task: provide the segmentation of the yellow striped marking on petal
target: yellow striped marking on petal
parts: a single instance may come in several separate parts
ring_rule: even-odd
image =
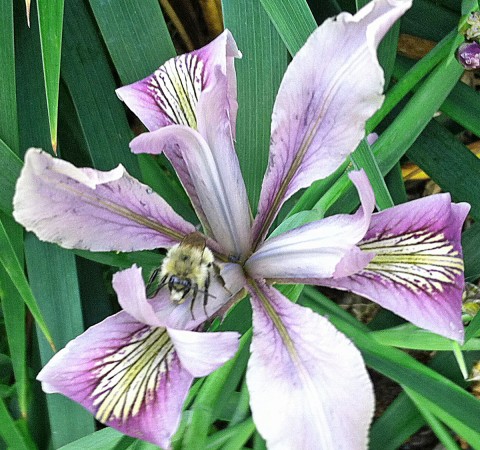
[[[436,292],[443,292],[446,285],[455,283],[457,276],[463,272],[463,260],[460,254],[446,238],[443,233],[436,233],[428,231],[417,231],[398,236],[386,236],[362,242],[359,247],[364,251],[377,253],[376,255],[362,272],[364,276],[378,276],[403,286],[414,292],[423,292],[430,295]]]
[[[198,99],[203,87],[203,70],[204,66],[203,62],[197,55],[185,54],[169,60],[155,72],[149,82],[149,87],[158,105],[174,124],[186,125],[197,129],[196,110]]]
[[[132,336],[130,341],[114,353],[99,360],[95,375],[99,382],[91,395],[94,399],[93,405],[98,407],[96,418],[101,422],[105,423],[109,420],[117,419],[125,423],[128,419],[137,415],[144,404],[154,399],[156,391],[163,375],[168,373],[168,368],[173,356],[173,346],[167,333],[164,328],[144,327]]]

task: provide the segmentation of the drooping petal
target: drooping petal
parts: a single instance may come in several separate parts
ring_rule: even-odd
[[[332,173],[355,148],[364,136],[365,121],[379,108],[383,100],[383,73],[376,56],[376,46],[391,26],[411,5],[411,0],[392,1],[388,0],[376,0],[369,3],[353,16],[345,12],[335,18],[325,21],[310,37],[293,59],[288,67],[280,87],[274,107],[273,116],[269,165],[264,180],[253,235],[254,248],[262,241],[281,206],[293,193]],[[355,76],[350,76],[353,69]]]
[[[194,205],[202,221],[206,221],[206,228],[223,248],[226,254],[240,259],[250,248],[250,231],[251,217],[245,187],[234,150],[229,152],[228,148],[210,147],[202,136],[197,132],[187,127],[179,125],[175,125],[152,132],[143,134],[134,139],[130,145],[134,153],[158,153],[165,152],[174,165],[181,180],[190,197],[199,203]],[[219,137],[215,138],[217,143],[224,142],[226,146],[231,146],[231,136]],[[180,170],[183,164],[186,171]]]
[[[459,341],[463,341],[463,327],[461,317],[461,301],[464,283],[462,251],[460,243],[461,228],[470,207],[467,203],[452,204],[448,194],[438,194],[400,205],[373,215],[369,230],[359,245],[362,251],[375,255],[369,264],[357,274],[347,277],[322,280],[322,284],[337,288],[351,291],[368,298],[401,316],[418,326]]]
[[[255,280],[250,286],[252,298],[254,333],[247,373],[247,383],[250,394],[250,404],[255,423],[260,433],[266,440],[269,449],[299,449],[340,450],[365,449],[367,445],[367,435],[374,408],[373,390],[360,353],[346,337],[335,329],[327,320],[308,309],[294,304],[280,294],[277,290]]]
[[[90,328],[71,342],[62,350],[56,354],[38,375],[45,393],[60,393],[79,403],[95,415],[98,420],[128,435],[152,442],[166,449],[179,423],[183,403],[194,378],[182,365],[166,330],[162,328],[153,328],[135,320],[125,312],[121,312]]]
[[[233,332],[200,333],[190,331],[169,329],[168,332],[176,351],[183,366],[195,377],[200,377],[208,375],[233,357],[238,349],[238,345],[239,333]]]
[[[219,70],[226,76],[228,83],[224,86],[226,99],[228,103],[229,118],[233,131],[235,126],[237,108],[236,95],[236,78],[233,59],[241,56],[230,32],[226,30],[209,44],[201,49],[170,59],[152,74],[144,79],[130,85],[117,89],[117,94],[140,119],[150,131],[172,124],[183,124],[197,129],[197,104],[203,91],[211,87],[215,82],[214,70]]]
[[[14,218],[29,231],[33,231],[42,240],[56,243],[66,248],[76,248],[94,251],[130,251],[163,247],[169,247],[182,240],[185,235],[194,231],[194,226],[184,220],[160,197],[149,188],[128,175],[122,165],[107,173],[88,168],[77,168],[68,162],[53,157],[38,149],[29,149],[25,157],[25,164],[17,183],[14,199]]]
[[[119,303],[126,312],[139,321],[151,326],[164,327],[186,330],[194,329],[211,317],[228,301],[232,294],[224,288],[217,276],[213,277],[208,291],[209,297],[205,307],[207,314],[206,316],[203,304],[204,298],[203,293],[198,293],[193,306],[193,311],[190,310],[192,299],[190,295],[183,304],[177,305],[171,301],[169,292],[167,287],[162,288],[153,299],[146,299],[146,287],[142,277],[141,269],[135,265],[130,268],[116,273],[113,278],[113,287],[117,295]]]
[[[343,214],[329,217],[318,221],[312,222],[267,240],[258,249],[247,261],[245,265],[246,270],[252,277],[273,279],[277,281],[316,284],[320,279],[332,276],[340,264],[342,271],[355,272],[366,266],[373,256],[362,253],[355,249],[355,245],[363,238],[368,228],[375,203],[374,194],[364,170],[349,173],[350,177],[358,190],[362,205],[356,213],[352,215]]]

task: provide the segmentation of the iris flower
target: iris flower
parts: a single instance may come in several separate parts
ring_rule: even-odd
[[[182,404],[193,377],[208,374],[232,355],[236,347],[237,334],[199,332],[206,319],[225,312],[234,302],[249,293],[253,312],[253,335],[247,378],[253,419],[269,448],[365,449],[374,407],[373,389],[359,351],[323,317],[286,299],[273,285],[277,283],[309,283],[353,291],[371,299],[417,325],[462,342],[461,297],[463,286],[463,265],[459,234],[469,206],[452,203],[448,194],[436,195],[374,214],[373,191],[363,170],[349,173],[362,202],[358,212],[327,217],[267,238],[271,227],[284,202],[301,189],[331,174],[363,139],[365,121],[382,105],[383,73],[376,57],[376,47],[385,33],[412,3],[407,0],[374,0],[354,15],[343,13],[319,26],[288,66],[273,109],[270,154],[256,215],[253,219],[234,146],[234,136],[237,106],[234,59],[241,56],[231,35],[227,30],[206,47],[170,60],[146,78],[116,92],[150,130],[131,141],[133,153],[165,154],[169,158],[193,204],[218,270],[210,288],[206,315],[200,302],[196,301],[190,314],[190,300],[177,306],[165,287],[149,300],[140,267],[135,267],[116,273],[113,284],[123,311],[86,331],[55,356],[38,376],[47,392],[60,392],[85,406],[101,421],[126,433],[167,447],[179,421]],[[102,251],[127,251],[173,247],[195,229],[149,188],[129,176],[121,166],[109,172],[77,168],[37,150],[29,150],[14,199],[15,219],[43,239],[65,247]]]

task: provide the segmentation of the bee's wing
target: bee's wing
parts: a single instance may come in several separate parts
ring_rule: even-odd
[[[204,236],[199,232],[193,232],[191,233],[186,235],[183,239],[181,243],[182,246],[186,246],[199,248],[203,250],[206,246],[206,240]]]

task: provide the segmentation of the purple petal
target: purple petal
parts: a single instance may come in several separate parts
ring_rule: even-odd
[[[360,353],[345,336],[336,330],[327,320],[308,309],[292,303],[276,290],[255,280],[251,285],[254,333],[247,373],[247,383],[250,394],[250,404],[255,423],[260,433],[266,440],[269,449],[341,449],[346,450],[366,448],[368,428],[373,415],[374,405],[373,389]]]
[[[165,329],[150,327],[131,318],[128,314],[121,312],[92,327],[57,353],[38,375],[45,393],[58,392],[81,404],[93,414],[100,421],[128,435],[148,441],[165,448],[169,448],[171,436],[175,433],[181,416],[182,406],[193,379],[192,375],[183,368]]]
[[[215,82],[214,72],[219,69],[227,78],[226,92],[231,127],[235,130],[235,122],[237,109],[236,96],[236,79],[233,60],[241,55],[230,32],[226,30],[209,44],[201,49],[170,59],[151,75],[142,80],[127,86],[117,89],[117,94],[140,119],[150,131],[172,124],[180,124],[187,125],[193,128],[197,128],[197,104],[203,91],[211,87]]]
[[[238,340],[240,335],[235,332],[202,333],[189,331],[168,329],[169,334],[183,367],[185,367],[194,377],[202,377],[211,373],[233,357],[238,349]]]
[[[365,121],[381,106],[383,99],[383,73],[376,56],[376,47],[383,36],[397,19],[410,7],[411,1],[397,1],[380,0],[369,3],[354,16],[344,12],[335,19],[328,19],[310,37],[293,59],[286,72],[280,87],[274,107],[273,116],[269,166],[264,179],[253,235],[254,248],[264,237],[283,203],[298,190],[308,186],[314,181],[330,175],[357,146],[364,135]],[[353,69],[355,76],[350,76]]]
[[[177,305],[171,301],[169,292],[167,287],[162,288],[153,299],[147,299],[145,284],[142,277],[141,269],[135,265],[130,268],[116,273],[113,278],[113,286],[118,298],[119,303],[124,310],[137,320],[147,325],[189,330],[194,329],[211,317],[228,301],[232,294],[224,288],[222,283],[217,276],[212,278],[208,293],[208,302],[205,308],[208,314],[205,315],[203,303],[203,294],[199,293],[194,303],[193,311],[190,310],[192,300],[190,296],[184,303]]]
[[[17,183],[14,199],[14,218],[29,231],[33,231],[42,240],[56,243],[66,248],[76,248],[94,251],[130,251],[171,246],[180,241],[187,234],[195,231],[194,226],[184,220],[160,197],[149,188],[128,175],[122,165],[107,173],[88,168],[80,169],[65,161],[53,157],[38,149],[29,149],[25,157],[25,164]]]
[[[316,284],[323,278],[331,277],[340,263],[339,271],[356,272],[367,265],[372,256],[361,254],[355,249],[355,245],[363,238],[368,228],[375,203],[373,191],[364,171],[357,171],[349,174],[359,193],[362,206],[354,215],[343,214],[329,217],[318,221],[312,222],[267,240],[259,248],[246,262],[245,267],[251,277],[272,279],[277,281]]]
[[[250,235],[251,217],[245,187],[236,156],[231,145],[231,136],[227,137],[224,133],[215,140],[216,144],[224,142],[226,147],[210,147],[202,136],[196,131],[182,125],[175,125],[152,132],[140,135],[131,142],[131,147],[134,153],[141,153],[145,152],[157,154],[164,151],[176,168],[180,178],[191,198],[195,200],[194,205],[203,223],[212,236],[223,248],[226,254],[240,258],[250,249]]]
[[[359,246],[362,251],[375,255],[366,268],[352,276],[327,280],[322,280],[322,284],[337,288],[351,291],[366,297],[401,316],[418,326],[456,340],[463,341],[463,327],[461,317],[461,301],[464,284],[462,251],[460,243],[461,228],[470,206],[466,203],[452,204],[448,194],[438,194],[400,205],[373,215],[369,230]]]

